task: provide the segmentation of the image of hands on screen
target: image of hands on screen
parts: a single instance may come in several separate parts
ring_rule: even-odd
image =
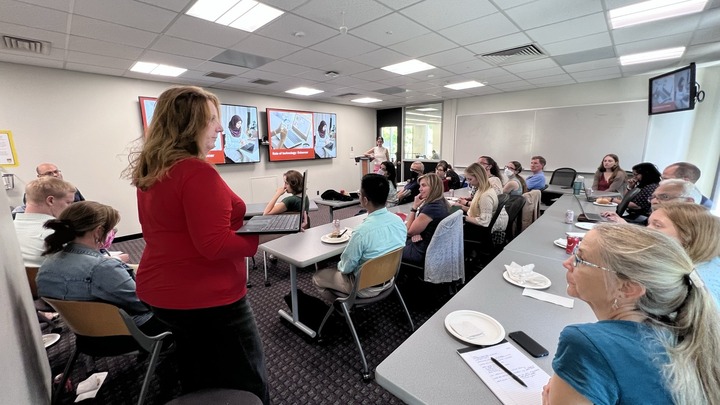
[[[677,109],[685,109],[689,108],[690,100],[689,101],[690,94],[689,71],[680,72],[675,75],[675,94],[674,98],[675,105]]]
[[[335,124],[337,115],[329,113],[313,113],[314,122],[317,124],[315,128],[315,157],[321,159],[330,158],[334,158],[337,156]]]
[[[298,160],[310,160],[315,159],[314,144],[315,146],[315,134],[314,127],[318,126],[314,121],[313,113],[305,111],[271,109],[267,109],[267,121],[269,149],[269,161],[275,161]]]

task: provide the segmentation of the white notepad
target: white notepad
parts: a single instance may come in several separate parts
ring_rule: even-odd
[[[499,399],[504,405],[542,405],[542,394],[543,386],[547,384],[550,378],[548,374],[510,343],[507,342],[483,348],[472,348],[459,349],[458,353]],[[528,387],[521,385],[490,360],[492,356],[522,380]]]

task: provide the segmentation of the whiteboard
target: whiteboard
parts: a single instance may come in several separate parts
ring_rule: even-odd
[[[619,155],[622,168],[627,169],[643,161],[648,119],[647,112],[647,101],[641,101],[565,107],[458,116],[456,120],[456,131],[454,153],[456,165],[462,167],[476,161],[481,154],[491,156],[502,166],[511,160],[520,161],[526,169],[532,156],[541,155],[547,160],[546,171],[551,171],[560,167],[571,167],[580,172],[595,172],[605,154],[612,153]]]

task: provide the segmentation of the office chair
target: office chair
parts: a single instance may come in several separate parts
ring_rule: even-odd
[[[577,174],[575,169],[565,167],[563,168],[559,168],[553,171],[549,184],[562,186],[565,187],[572,187],[573,183],[575,180]]]
[[[508,243],[518,235],[519,235],[522,230],[522,220],[521,213],[526,202],[524,195],[510,195],[505,205],[505,209],[508,215],[508,222],[506,227],[504,244]]]
[[[500,194],[498,197],[498,205],[488,226],[486,227],[482,227],[474,225],[467,225],[470,226],[475,226],[480,231],[475,235],[478,239],[471,239],[465,238],[463,242],[467,245],[475,245],[475,251],[478,255],[483,257],[481,264],[487,264],[498,254],[501,246],[500,246],[494,241],[492,229],[501,213],[504,209],[509,197],[507,194]]]
[[[55,310],[39,297],[37,290],[36,279],[39,268],[37,267],[25,267],[29,286],[38,318],[39,323],[48,325],[53,331],[61,329],[59,325],[55,319],[49,319],[39,312],[55,312]]]
[[[357,275],[352,290],[349,295],[331,289],[327,290],[337,297],[328,310],[318,329],[317,334],[320,339],[324,326],[337,305],[345,318],[358,350],[363,364],[362,378],[365,382],[373,379],[357,333],[349,311],[354,307],[361,307],[378,302],[388,297],[393,291],[397,293],[398,298],[407,316],[412,331],[414,331],[414,323],[400,292],[394,280],[399,271],[403,248],[401,247],[376,258],[370,259],[361,266],[360,271]],[[362,289],[391,282],[393,287],[385,289],[376,296],[365,298],[358,297],[356,293]]]
[[[616,212],[618,216],[622,217],[625,213],[629,204],[634,198],[641,190],[641,188],[637,187],[628,191],[623,198],[616,208]]]
[[[137,405],[143,405],[148,390],[151,377],[157,364],[164,340],[172,332],[164,332],[156,336],[147,336],[136,326],[132,318],[123,310],[114,305],[106,303],[89,301],[67,301],[43,297],[62,317],[70,329],[76,336],[75,346],[72,351],[59,383],[55,389],[52,400],[52,404],[56,404],[77,359],[80,353],[94,357],[108,357],[134,353],[140,349],[151,353],[150,362],[141,389]]]

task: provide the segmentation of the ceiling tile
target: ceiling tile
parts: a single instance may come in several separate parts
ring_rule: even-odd
[[[389,79],[397,75],[393,73],[380,69],[371,70],[351,75],[354,77],[365,80],[372,81],[377,81]]]
[[[595,13],[603,12],[601,1],[578,1],[556,0],[539,0],[506,10],[507,15],[522,29],[526,30],[580,17]]]
[[[720,25],[712,28],[703,29],[696,31],[691,43],[693,45],[715,42],[720,38]]]
[[[604,13],[597,13],[590,15],[565,21],[555,24],[526,31],[527,34],[534,40],[542,44],[547,43],[552,43],[585,36],[598,33],[605,32],[608,28]]]
[[[86,37],[107,41],[108,42],[117,43],[144,48],[150,45],[156,38],[157,34],[120,25],[80,16],[73,16],[70,34]]]
[[[461,47],[458,47],[453,49],[429,55],[423,56],[422,59],[425,62],[435,66],[446,65],[450,65],[462,62],[475,60],[474,54],[466,49]]]
[[[520,82],[512,82],[493,85],[493,87],[500,89],[500,90],[509,92],[516,91],[527,90],[537,88],[537,86],[524,81]]]
[[[32,27],[0,22],[0,33],[7,35],[36,40],[46,41],[51,43],[53,48],[57,48],[64,49],[67,36],[65,33],[44,30]]]
[[[342,60],[330,64],[321,66],[321,69],[325,71],[333,71],[337,72],[342,76],[346,76],[365,71],[373,69],[372,67],[367,65],[355,62],[348,60]]]
[[[571,73],[571,76],[576,79],[582,79],[590,77],[599,76],[607,77],[608,76],[621,77],[621,73],[619,67],[610,67],[606,68],[598,69],[593,70]]]
[[[28,3],[47,8],[51,8],[57,10],[65,12],[69,12],[70,11],[73,0],[55,0],[51,1],[43,0],[22,0],[23,3]],[[3,12],[5,12],[5,3],[15,2],[17,1],[12,0],[10,1],[5,1],[3,7]]]
[[[36,6],[15,1],[3,1],[2,8],[2,13],[0,13],[0,21],[10,23],[16,24],[21,21],[23,25],[34,27],[41,27],[46,30],[57,32],[66,32],[68,22],[69,14],[67,13],[55,10],[49,8]]]
[[[547,76],[542,77],[532,78],[527,78],[527,81],[532,84],[540,86],[553,85],[559,85],[577,83],[570,75],[564,74],[559,75]]]
[[[226,48],[233,46],[250,35],[250,33],[218,24],[194,17],[185,15],[181,15],[170,27],[165,33],[167,35],[210,45]]]
[[[26,53],[8,52],[0,49],[0,59],[4,62],[45,67],[61,69],[63,68],[63,62],[61,58],[55,59],[44,57],[38,57],[30,56]]]
[[[440,34],[461,45],[466,45],[489,39],[505,36],[519,31],[517,27],[501,13],[497,13],[486,16],[448,28],[440,30]]]
[[[621,44],[677,34],[686,33],[691,33],[698,25],[700,18],[697,14],[674,18],[674,24],[668,24],[666,20],[659,21],[622,28],[612,31],[612,36],[615,44]]]
[[[604,48],[592,49],[586,51],[554,56],[552,59],[561,66],[581,63],[591,61],[617,57],[617,56],[613,47],[608,46]]]
[[[114,0],[74,0],[73,10],[76,15],[80,15],[147,31],[159,33],[164,31],[177,15],[177,13],[135,1],[131,2],[121,2]]]
[[[498,9],[487,0],[454,0],[451,4],[444,1],[424,1],[402,10],[402,14],[423,25],[436,31],[445,28],[498,12]]]
[[[358,38],[352,35],[337,35],[311,47],[314,50],[341,57],[346,58],[360,54],[366,53],[375,50],[379,48],[379,46],[370,42]]]
[[[140,2],[177,12],[180,12],[185,9],[188,5],[188,0],[134,0]],[[63,0],[68,1],[70,0]]]
[[[282,58],[285,61],[311,67],[319,67],[336,62],[341,59],[337,56],[332,55],[308,49],[306,49]]]
[[[247,72],[249,69],[238,66],[235,66],[227,64],[210,61],[208,61],[199,65],[194,69],[201,71],[205,73],[210,72],[216,72],[228,74],[238,75]]]
[[[76,51],[120,58],[122,59],[137,60],[143,51],[142,48],[118,44],[113,44],[108,42],[70,35],[68,43],[68,49]]]
[[[692,34],[691,32],[649,39],[616,45],[616,48],[618,56],[628,55],[631,54],[675,47],[683,46],[690,41]]]
[[[231,48],[231,49],[246,53],[270,58],[274,59],[278,59],[296,52],[302,48],[291,44],[256,35],[252,35],[247,38]]]
[[[602,32],[582,37],[543,45],[544,50],[550,55],[553,56],[584,51],[592,49],[607,47],[612,46],[612,41],[608,32]]]
[[[547,68],[556,67],[557,65],[554,61],[548,58],[544,59],[536,60],[526,62],[518,63],[512,65],[504,66],[504,70],[505,69],[510,72],[515,73],[527,72],[533,70],[543,69]]]
[[[562,68],[558,67],[549,67],[551,68],[540,69],[536,69],[529,71],[520,72],[516,72],[516,75],[524,79],[531,79],[550,76],[563,75],[566,73]]]
[[[408,40],[415,37],[431,32],[426,28],[397,13],[393,13],[357,28],[350,30],[353,34],[361,37],[380,45],[386,46]]]
[[[142,61],[164,64],[189,69],[193,69],[203,64],[206,60],[203,60],[177,55],[170,54],[152,50],[147,50],[141,57]]]
[[[351,31],[359,26],[382,17],[392,12],[390,8],[374,1],[366,0],[345,1],[325,0],[311,0],[292,11],[294,13],[332,28],[338,28],[344,23]]]
[[[590,70],[611,67],[619,67],[619,62],[617,58],[609,58],[605,59],[597,60],[575,64],[565,65],[562,66],[565,71],[571,73]]]
[[[274,61],[258,67],[258,70],[280,74],[288,76],[293,76],[301,74],[310,69],[307,67],[281,61]]]
[[[199,59],[211,59],[224,51],[224,49],[216,47],[167,36],[162,36],[154,43],[150,49],[171,54],[188,56]]]
[[[458,47],[457,45],[435,33],[429,33],[389,46],[389,48],[414,58],[447,50]]]
[[[284,11],[290,11],[295,9],[299,6],[308,1],[306,0],[263,0],[261,2],[271,6]]]
[[[491,68],[493,66],[479,59],[478,59],[474,59],[476,60],[467,61],[443,67],[449,71],[458,74],[462,74]]]
[[[479,42],[464,46],[475,54],[485,54],[513,48],[526,45],[532,43],[529,37],[522,33],[518,32],[513,34],[508,35],[486,41]]]
[[[340,34],[338,30],[318,24],[308,19],[291,14],[286,13],[257,30],[255,34],[290,43],[303,47],[308,47],[326,40]],[[293,35],[301,31],[305,35],[299,36]]]
[[[93,54],[73,51],[69,51],[67,55],[67,59],[72,62],[90,65],[120,69],[129,69],[136,61]]]
[[[76,71],[98,74],[113,76],[122,76],[127,70],[127,69],[98,66],[89,65],[84,63],[66,63],[64,68]]]
[[[419,2],[423,1],[425,0],[377,0],[377,1],[394,10],[398,10],[402,9]]]
[[[374,67],[379,68],[390,65],[406,61],[412,58],[386,48],[382,48],[377,50],[350,58],[352,60]]]

